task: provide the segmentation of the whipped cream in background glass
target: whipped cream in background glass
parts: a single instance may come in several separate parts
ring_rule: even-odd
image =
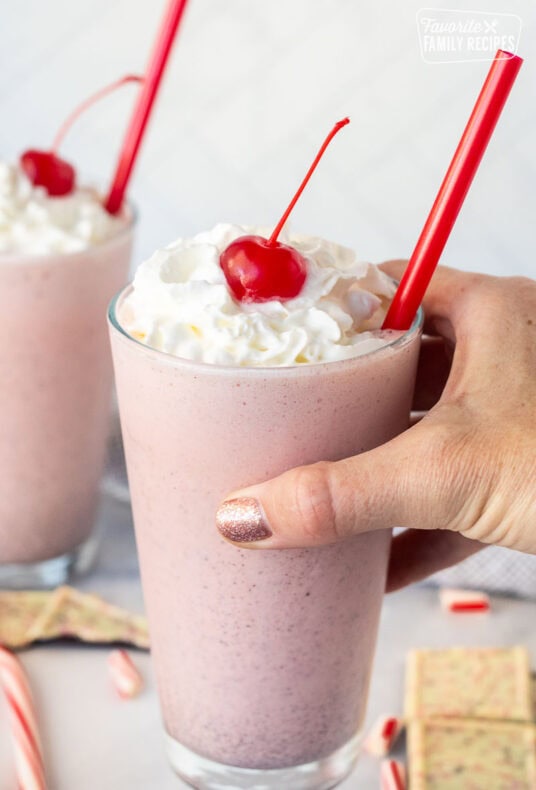
[[[35,187],[18,166],[0,162],[0,255],[22,254],[37,255],[56,253],[72,253],[87,249],[109,239],[124,226],[126,219],[109,215],[102,205],[100,196],[95,190],[87,187],[76,188],[72,194],[60,197],[50,197],[43,187]]]
[[[253,233],[268,237],[267,229],[218,224],[211,230],[187,239],[179,239],[155,253],[138,267],[132,289],[121,306],[121,323],[127,332],[150,347],[184,358],[206,363],[243,366],[282,366],[339,360],[371,352],[393,339],[393,334],[379,332],[395,286],[389,277],[372,265],[358,261],[352,250],[324,239],[291,233],[282,236],[281,241],[296,248],[307,259],[307,278],[300,294],[291,300],[241,303],[232,296],[219,262],[220,253],[236,238]]]

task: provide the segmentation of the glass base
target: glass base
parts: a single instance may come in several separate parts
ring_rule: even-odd
[[[66,554],[39,562],[32,563],[0,564],[0,588],[16,590],[27,589],[49,589],[65,584],[74,576],[86,574],[92,567],[95,561],[99,544],[99,536],[97,530],[80,546]]]
[[[167,734],[165,738],[167,755],[175,772],[190,785],[198,790],[329,790],[339,784],[350,772],[354,766],[360,750],[362,737],[360,732],[334,753],[320,760],[286,768],[268,770],[239,768],[219,763],[201,756],[188,749]]]

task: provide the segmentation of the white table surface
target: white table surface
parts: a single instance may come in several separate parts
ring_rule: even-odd
[[[70,644],[51,644],[25,650],[21,655],[36,696],[50,790],[178,790],[188,787],[170,771],[163,750],[158,705],[149,654],[137,651],[132,654],[146,681],[145,691],[135,700],[120,701],[109,684],[106,666],[107,648]],[[506,598],[493,598],[493,612],[488,615],[445,615],[439,608],[436,591],[419,586],[388,597],[384,604],[370,697],[368,723],[382,712],[396,713],[401,710],[405,653],[411,647],[435,647],[455,645],[507,645],[522,643],[528,646],[534,662],[536,655],[536,603]],[[108,499],[103,510],[104,535],[100,558],[93,574],[76,584],[82,589],[97,592],[113,602],[136,611],[143,608],[132,529],[128,507]],[[0,702],[0,790],[12,790],[16,787],[5,712]],[[364,755],[354,773],[340,785],[340,790],[372,790],[378,787],[378,761]],[[404,755],[401,744],[396,754]]]

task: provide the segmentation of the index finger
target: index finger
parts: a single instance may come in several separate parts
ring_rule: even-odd
[[[440,334],[453,342],[455,341],[453,326],[455,319],[462,308],[475,283],[475,279],[479,279],[483,275],[477,275],[443,266],[439,266],[433,276],[422,303],[425,314],[425,321],[424,330],[425,334]],[[395,279],[400,280],[407,266],[407,260],[393,260],[380,264],[380,268]]]

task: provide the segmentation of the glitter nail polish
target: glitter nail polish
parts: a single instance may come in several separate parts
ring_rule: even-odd
[[[258,501],[251,497],[240,497],[224,501],[218,509],[216,516],[217,527],[222,535],[229,540],[239,543],[246,543],[260,541],[270,537],[272,533],[265,520]]]

